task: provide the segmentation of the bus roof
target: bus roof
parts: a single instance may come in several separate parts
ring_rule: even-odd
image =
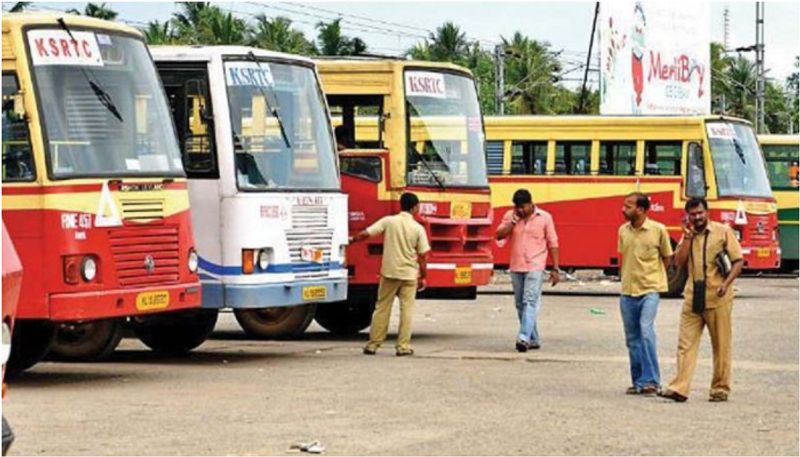
[[[758,139],[759,143],[764,144],[789,145],[796,145],[800,144],[800,135],[778,134],[759,134]]]
[[[313,64],[311,59],[301,56],[244,46],[209,46],[193,45],[173,46],[150,46],[151,53],[155,61],[190,60],[197,60],[208,61],[225,56],[241,56],[246,55],[251,52],[258,57],[273,58],[277,58]]]
[[[727,116],[713,115],[680,116],[670,115],[648,116],[602,115],[521,115],[517,116],[484,116],[484,123],[509,128],[517,127],[522,128],[527,127],[534,123],[539,126],[546,125],[551,125],[564,127],[568,126],[595,125],[618,126],[643,126],[648,125],[659,126],[694,124],[700,121],[717,120],[740,122],[751,125],[748,120]]]
[[[410,60],[386,58],[364,57],[314,57],[320,71],[363,72],[367,71],[372,72],[386,72],[401,71],[406,68],[422,68],[434,70],[447,70],[462,73],[472,77],[472,73],[467,68],[447,62],[436,62],[416,60]]]
[[[79,27],[87,27],[103,29],[110,31],[116,31],[130,34],[134,34],[143,38],[142,32],[135,28],[122,23],[104,20],[86,16],[64,13],[4,13],[2,16],[2,27],[3,35],[13,29],[18,29],[24,26],[31,25],[52,25],[55,27],[59,27],[57,20],[62,18],[68,26]]]

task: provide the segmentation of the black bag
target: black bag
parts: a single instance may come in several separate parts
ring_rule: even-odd
[[[703,252],[702,256],[703,262],[703,279],[699,280],[693,279],[692,311],[697,314],[702,314],[706,308],[706,288],[707,270],[706,256],[708,237],[708,233],[704,233]],[[695,273],[693,254],[693,249],[690,249],[690,261],[693,274]],[[695,242],[693,238],[692,243]]]
[[[715,258],[715,262],[717,266],[719,271],[725,279],[730,273],[732,269],[732,263],[729,255],[726,249],[723,249]]]

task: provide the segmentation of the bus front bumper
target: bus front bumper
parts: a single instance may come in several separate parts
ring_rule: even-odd
[[[208,309],[233,308],[264,308],[302,305],[312,303],[322,303],[342,301],[347,300],[347,290],[348,286],[346,278],[324,278],[318,279],[288,282],[257,284],[236,284],[213,282],[203,282],[203,307]]]
[[[166,312],[198,308],[201,303],[201,286],[199,282],[166,285],[132,289],[112,289],[100,291],[71,293],[58,293],[50,295],[50,319],[57,321],[90,320]]]
[[[455,263],[434,261],[428,263],[426,284],[430,288],[449,288],[472,287],[487,285],[490,283],[493,272],[493,263]]]
[[[776,269],[780,267],[781,255],[781,249],[776,245],[771,246],[742,246],[742,253],[744,261],[743,270],[763,270]]]

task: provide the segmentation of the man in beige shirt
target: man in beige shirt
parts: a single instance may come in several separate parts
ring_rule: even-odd
[[[660,293],[667,290],[667,268],[672,252],[669,235],[665,226],[646,217],[651,203],[648,196],[638,191],[627,195],[624,201],[623,213],[628,222],[619,227],[618,240],[618,248],[622,258],[621,272],[622,288],[620,307],[630,364],[631,385],[625,393],[632,395],[642,394],[647,395],[656,394],[660,388],[660,373],[657,352],[657,343],[654,323],[659,305]]]
[[[401,212],[395,215],[384,217],[350,239],[351,243],[384,234],[384,242],[382,264],[377,303],[371,322],[370,339],[363,352],[368,355],[374,355],[386,338],[394,298],[398,296],[400,303],[400,320],[396,350],[396,356],[412,355],[414,351],[410,347],[412,315],[417,289],[422,290],[425,286],[426,270],[426,255],[431,249],[424,229],[413,217],[419,210],[419,199],[412,193],[403,193],[400,200]]]
[[[730,226],[708,220],[708,205],[705,199],[691,198],[684,207],[690,221],[684,228],[684,236],[678,246],[675,256],[676,266],[688,269],[688,278],[684,292],[684,301],[680,321],[677,361],[677,373],[664,392],[658,395],[681,403],[688,399],[691,381],[695,369],[700,341],[704,327],[708,327],[713,353],[713,374],[710,391],[709,401],[716,402],[727,401],[731,382],[731,340],[732,330],[731,316],[734,294],[732,283],[741,272],[743,265],[741,247]],[[705,305],[703,309],[694,309],[693,304],[695,281],[701,287],[705,282],[704,299]],[[731,265],[730,272],[725,277],[714,260],[723,250],[727,252]]]

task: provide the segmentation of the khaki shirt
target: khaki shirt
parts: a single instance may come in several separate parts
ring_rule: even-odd
[[[618,249],[622,256],[621,278],[622,282],[622,294],[636,297],[655,292],[664,292],[668,290],[667,281],[667,274],[662,258],[670,257],[673,253],[668,233],[664,225],[648,218],[638,230],[630,223],[623,224],[619,229],[618,238]]]
[[[424,229],[413,217],[410,213],[404,211],[394,215],[384,217],[365,229],[371,237],[384,233],[384,242],[381,275],[387,278],[403,280],[418,280],[418,255],[423,255],[431,249]]]
[[[724,297],[718,297],[715,291],[724,283],[724,278],[718,268],[714,259],[722,250],[726,249],[732,263],[742,259],[741,247],[732,230],[729,226],[713,221],[709,221],[705,232],[701,234],[696,234],[692,240],[692,247],[690,260],[687,264],[688,278],[684,293],[685,302],[691,306],[694,287],[694,280],[703,280],[703,263],[702,252],[704,241],[704,237],[708,237],[706,256],[706,309],[716,308],[721,305],[732,303],[734,296],[733,287],[729,287]],[[685,242],[682,238],[681,244]]]

